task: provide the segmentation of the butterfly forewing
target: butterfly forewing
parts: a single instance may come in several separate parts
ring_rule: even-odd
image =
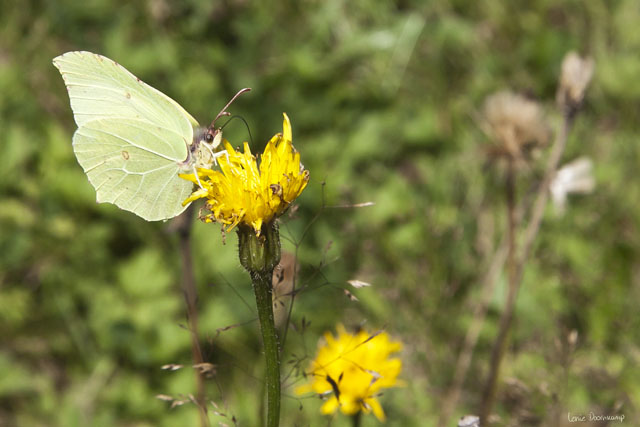
[[[54,58],[54,64],[60,71],[68,89],[75,120],[79,127],[88,121],[101,118],[117,117],[133,119],[139,118],[175,131],[191,141],[193,134],[193,126],[198,124],[178,103],[140,80],[122,66],[110,59],[90,52],[69,52]]]

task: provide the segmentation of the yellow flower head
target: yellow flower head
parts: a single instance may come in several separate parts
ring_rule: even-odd
[[[401,385],[397,377],[401,370],[401,360],[397,358],[389,358],[389,354],[401,351],[401,343],[391,341],[389,336],[385,331],[371,334],[363,330],[355,334],[348,333],[342,325],[337,325],[338,336],[334,337],[329,331],[324,334],[324,343],[321,339],[316,357],[310,364],[310,382],[295,389],[297,394],[313,392],[323,395],[332,395],[321,408],[323,414],[332,414],[339,408],[345,415],[353,415],[361,411],[367,413],[372,412],[381,421],[385,421],[385,414],[376,397],[380,394],[381,389]]]
[[[251,153],[248,143],[244,142],[244,153],[237,152],[225,139],[224,146],[229,156],[219,157],[219,170],[197,169],[198,178],[193,174],[184,174],[179,176],[202,186],[182,203],[187,204],[202,197],[208,199],[205,208],[211,212],[202,217],[207,222],[220,222],[228,231],[241,223],[250,225],[259,236],[263,224],[282,214],[290,204],[301,194],[309,181],[309,173],[300,162],[300,155],[293,146],[291,126],[288,116],[284,114],[283,132],[275,135],[267,144],[258,164],[255,156]]]

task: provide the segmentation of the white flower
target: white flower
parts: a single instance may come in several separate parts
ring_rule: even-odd
[[[567,164],[557,171],[556,175],[550,186],[551,195],[556,211],[560,214],[564,213],[566,205],[567,194],[574,193],[583,194],[587,194],[592,192],[595,186],[595,180],[592,175],[593,163],[589,158],[581,157]]]

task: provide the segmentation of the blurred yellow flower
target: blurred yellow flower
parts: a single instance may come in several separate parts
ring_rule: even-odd
[[[199,185],[198,189],[182,203],[186,204],[201,198],[207,198],[205,208],[211,212],[202,217],[207,222],[217,222],[223,224],[228,232],[240,223],[250,225],[259,236],[262,226],[283,213],[290,204],[301,194],[309,181],[309,174],[300,161],[300,155],[292,145],[292,131],[288,116],[284,114],[283,132],[275,135],[267,144],[258,164],[255,156],[251,153],[248,143],[244,143],[244,153],[237,152],[225,139],[224,146],[229,156],[220,157],[218,162],[220,170],[198,168],[198,178],[193,174],[182,174],[181,177]]]
[[[354,415],[361,411],[367,413],[372,412],[381,421],[385,421],[385,414],[377,398],[382,389],[401,385],[397,379],[402,367],[401,360],[397,358],[388,358],[390,354],[401,350],[401,343],[391,341],[386,331],[371,334],[363,330],[354,334],[348,333],[342,325],[337,325],[337,338],[327,331],[324,335],[324,341],[320,342],[317,354],[310,366],[310,382],[295,389],[297,394],[313,392],[323,395],[333,394],[321,407],[322,414],[332,414],[339,408],[345,415]]]

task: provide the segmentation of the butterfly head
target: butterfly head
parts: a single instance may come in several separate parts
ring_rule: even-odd
[[[231,115],[226,110],[238,96],[250,90],[250,88],[244,88],[239,91],[225,106],[215,117],[208,128],[200,128],[194,129],[193,141],[189,145],[189,154],[186,161],[182,162],[183,166],[188,168],[199,167],[211,168],[216,162],[216,158],[222,155],[226,155],[226,151],[217,149],[220,145],[222,141],[222,129],[214,126],[219,118]]]
[[[201,149],[203,145],[207,147],[212,150],[218,147],[222,141],[222,129],[211,128],[199,128],[194,131],[193,141],[190,147],[191,152],[195,154]]]
[[[222,140],[222,130],[210,127],[204,131],[203,140],[201,143],[206,143],[211,149],[217,148],[220,144]]]
[[[211,168],[212,165],[216,156],[215,151],[222,141],[222,133],[221,129],[211,128],[195,129],[193,140],[189,147],[190,153],[188,163],[195,164],[196,167],[202,167]]]

